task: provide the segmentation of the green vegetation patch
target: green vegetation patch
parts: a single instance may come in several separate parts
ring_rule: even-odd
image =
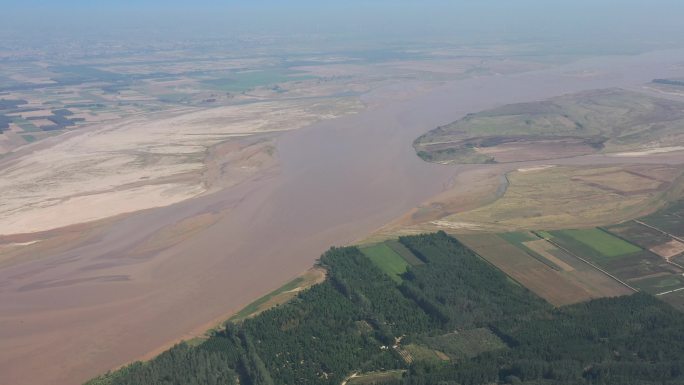
[[[372,246],[361,248],[361,251],[381,270],[390,276],[395,282],[399,283],[402,281],[401,276],[407,269],[409,265],[403,258],[385,243],[381,243]]]
[[[592,254],[602,258],[604,262],[617,257],[639,252],[641,248],[612,235],[605,231],[595,228],[590,229],[575,229],[556,231],[551,233],[557,238],[571,239],[578,242],[594,251]]]
[[[519,244],[525,242],[532,241],[540,239],[529,232],[511,232],[507,233],[499,234],[502,238],[510,242]]]
[[[31,143],[35,141],[36,139],[36,137],[32,135],[21,135],[24,140],[29,143]]]

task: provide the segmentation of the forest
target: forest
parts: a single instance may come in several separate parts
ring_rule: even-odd
[[[441,232],[433,234],[403,237],[398,240],[425,263],[409,267],[398,282],[380,270],[356,247],[332,248],[320,258],[319,264],[328,270],[328,280],[301,293],[292,301],[240,322],[231,323],[198,345],[180,344],[148,362],[133,364],[90,381],[88,385],[275,384],[340,384],[353,373],[368,373],[398,369],[404,371],[400,378],[386,377],[379,383],[391,385],[446,384],[472,385],[481,384],[679,384],[684,382],[684,321],[681,313],[651,296],[640,293],[624,297],[603,299],[557,308],[551,306],[486,262],[456,240]],[[438,359],[423,359],[415,352],[429,352],[437,346],[446,351],[450,343],[455,351],[469,349],[472,353]],[[482,348],[483,341],[464,341],[468,338],[484,336],[493,341],[490,348]]]

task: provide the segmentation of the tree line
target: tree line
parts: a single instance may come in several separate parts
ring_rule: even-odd
[[[328,270],[329,279],[301,293],[290,302],[238,323],[233,323],[198,346],[180,344],[149,362],[134,364],[91,381],[90,385],[143,385],[219,384],[284,385],[294,384],[339,385],[350,373],[401,369],[406,369],[403,378],[384,382],[389,385],[457,384],[461,385],[500,384],[672,384],[684,382],[684,317],[670,306],[646,294],[598,300],[556,309],[508,278],[457,241],[443,233],[401,237],[400,242],[426,263],[408,268],[399,285],[380,270],[355,247],[331,248],[318,262]],[[446,332],[486,327],[507,344],[505,348],[450,362],[418,361],[407,364],[392,346],[403,336],[402,344],[419,340],[423,336],[438,337]]]

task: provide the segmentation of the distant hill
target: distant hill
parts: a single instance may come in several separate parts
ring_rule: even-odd
[[[427,161],[443,163],[503,163],[516,161],[550,159],[602,152],[626,151],[684,144],[684,103],[621,89],[605,89],[578,93],[536,102],[512,104],[469,115],[455,122],[435,129],[416,139],[414,146],[419,156]]]

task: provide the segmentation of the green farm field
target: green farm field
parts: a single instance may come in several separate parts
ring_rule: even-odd
[[[589,229],[574,229],[555,231],[551,232],[557,242],[568,249],[572,252],[581,255],[589,255],[594,260],[602,265],[616,258],[635,253],[640,252],[641,248],[612,235],[605,231],[595,228]]]
[[[388,275],[396,282],[399,283],[402,281],[401,274],[405,273],[409,265],[405,259],[386,244],[384,243],[378,244],[362,248],[361,250],[377,267]]]

